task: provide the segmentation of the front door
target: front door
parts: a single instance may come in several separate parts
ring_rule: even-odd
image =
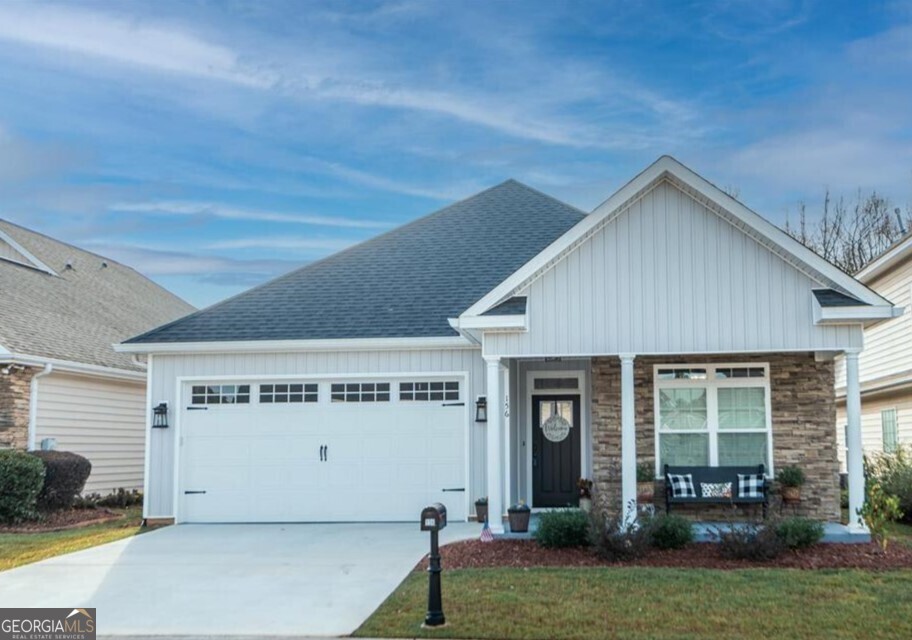
[[[578,505],[577,481],[581,473],[581,440],[580,395],[537,395],[532,397],[532,425],[533,507],[561,507]]]

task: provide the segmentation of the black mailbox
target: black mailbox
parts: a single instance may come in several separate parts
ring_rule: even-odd
[[[447,510],[444,504],[438,503],[434,504],[424,508],[421,513],[421,531],[438,531],[444,529],[447,524]]]

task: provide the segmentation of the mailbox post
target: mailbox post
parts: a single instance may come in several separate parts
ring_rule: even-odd
[[[430,532],[429,580],[428,607],[424,625],[430,627],[445,625],[445,617],[442,608],[441,579],[440,577],[441,569],[438,542],[438,532],[447,526],[447,509],[442,503],[436,503],[423,509],[421,515],[421,530]]]

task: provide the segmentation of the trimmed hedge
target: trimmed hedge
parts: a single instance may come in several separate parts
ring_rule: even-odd
[[[693,524],[685,518],[677,515],[662,515],[655,518],[652,536],[654,547],[661,549],[681,549],[694,540]]]
[[[92,466],[88,459],[75,453],[62,451],[35,451],[30,454],[41,460],[44,465],[46,472],[43,486],[38,498],[38,508],[43,511],[48,511],[71,508],[76,498],[82,491],[91,472]]]
[[[38,496],[42,489],[45,476],[45,468],[41,461],[25,452],[16,450],[0,450],[0,522],[12,524],[37,517],[36,506]]]
[[[818,521],[802,517],[792,517],[781,521],[776,527],[776,533],[790,549],[796,549],[807,548],[819,542],[823,537],[825,532],[823,523]]]
[[[539,523],[533,537],[540,546],[547,548],[577,547],[588,546],[590,542],[589,531],[590,522],[589,516],[585,511],[575,508],[567,508],[544,512],[539,515]]]

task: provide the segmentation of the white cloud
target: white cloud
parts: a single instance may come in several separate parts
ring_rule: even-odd
[[[0,5],[0,39],[90,56],[116,63],[140,67],[152,71],[215,79],[255,88],[269,88],[278,78],[272,73],[242,64],[238,54],[226,47],[211,43],[186,31],[160,24],[150,24],[143,20],[122,18],[103,13],[72,9],[65,7],[15,3]]]
[[[299,237],[281,236],[269,236],[267,237],[251,237],[218,241],[207,244],[204,248],[213,250],[240,249],[274,249],[337,251],[352,246],[356,241],[341,239],[334,239]]]
[[[154,201],[152,202],[125,202],[113,204],[108,208],[112,211],[164,215],[196,216],[209,216],[226,219],[297,224],[320,226],[352,228],[386,228],[390,224],[385,222],[336,216],[301,214],[244,209],[226,205],[208,202],[182,201]]]

